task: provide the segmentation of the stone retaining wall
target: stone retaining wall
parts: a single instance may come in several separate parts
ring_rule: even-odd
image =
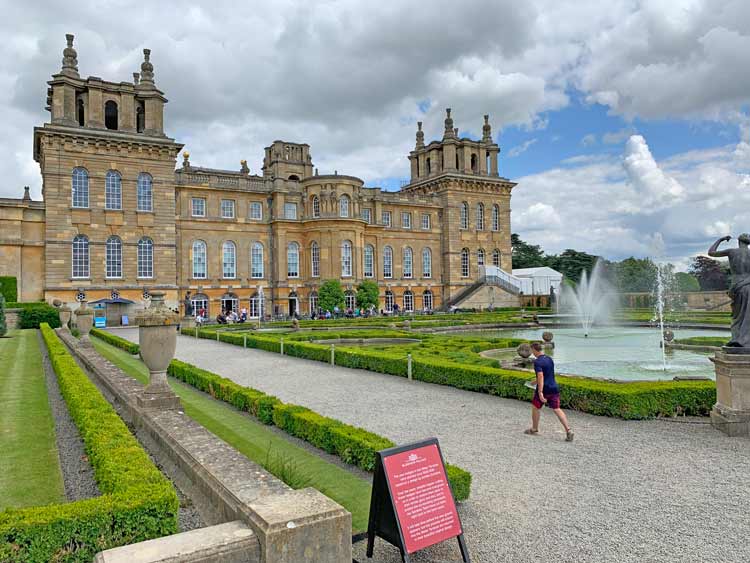
[[[352,560],[351,513],[313,488],[293,490],[179,410],[152,410],[139,407],[137,399],[144,386],[98,354],[91,345],[78,341],[67,330],[57,329],[59,334],[125,420],[135,428],[138,437],[174,481],[192,500],[204,521],[214,525],[237,521],[244,522],[253,532],[260,548],[261,560],[266,563],[308,563],[324,561],[332,563],[348,563]],[[203,561],[184,557],[173,561]]]

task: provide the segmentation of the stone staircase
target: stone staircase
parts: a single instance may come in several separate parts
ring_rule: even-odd
[[[443,310],[450,310],[451,307],[459,305],[468,299],[483,287],[497,287],[512,295],[517,296],[521,295],[520,284],[516,278],[500,269],[495,267],[486,267],[483,274],[474,282],[470,285],[464,288],[445,302],[443,306]]]

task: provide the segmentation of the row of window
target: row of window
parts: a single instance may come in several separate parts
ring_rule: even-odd
[[[481,231],[485,229],[485,205],[481,202],[477,204],[475,216],[476,220],[476,229]],[[460,229],[469,229],[469,204],[466,202],[462,202],[460,209]],[[500,229],[500,207],[495,203],[492,207],[491,216],[491,231],[497,231]]]
[[[461,277],[469,277],[470,273],[470,253],[469,249],[465,248],[461,250]],[[493,249],[491,258],[493,266],[500,267],[501,259],[501,252],[497,249]],[[485,266],[485,253],[484,249],[479,249],[477,252],[477,266]]]
[[[206,279],[208,274],[207,269],[207,246],[204,240],[196,240],[192,246],[192,278],[197,279]],[[235,242],[227,241],[222,244],[222,277],[234,280],[237,276],[237,254]],[[251,246],[250,257],[250,278],[264,279],[264,248],[261,242],[256,242]],[[300,278],[300,245],[296,242],[290,242],[287,246],[287,278]],[[341,277],[353,277],[353,249],[351,241],[343,241],[341,248]],[[368,244],[363,249],[363,274],[365,278],[375,278],[375,251],[373,246]],[[407,279],[414,277],[414,258],[412,248],[405,247],[402,254],[402,276]],[[310,247],[311,277],[320,277],[320,248],[318,242],[313,242]],[[383,278],[393,278],[393,248],[387,245],[383,250]],[[422,278],[432,278],[432,255],[429,247],[422,250]]]
[[[88,237],[84,235],[78,235],[73,239],[72,248],[72,278],[90,278],[90,243]],[[123,245],[121,239],[116,236],[110,236],[105,243],[105,278],[121,278],[123,265]],[[153,278],[154,274],[153,261],[153,241],[147,237],[139,239],[137,246],[137,278]]]
[[[89,174],[85,168],[78,167],[73,169],[72,178],[72,208],[90,208],[89,184]],[[105,209],[112,210],[122,210],[122,178],[119,172],[110,169],[105,175]],[[153,181],[151,175],[147,173],[139,173],[137,180],[137,210],[149,212],[153,210]]]
[[[259,318],[262,314],[264,306],[264,299],[256,292],[249,299],[248,317],[253,318]],[[206,315],[211,316],[209,309],[210,301],[207,295],[201,294],[195,294],[191,300],[195,312],[203,311]],[[234,294],[226,294],[221,300],[221,311],[232,310],[239,313],[240,299]],[[413,312],[415,305],[415,295],[411,290],[407,290],[402,296],[402,309],[406,312]],[[434,298],[431,290],[425,290],[422,294],[422,310],[432,310],[434,305]],[[393,311],[396,300],[393,291],[387,290],[384,297],[384,309],[389,312]],[[345,294],[345,308],[354,309],[357,305],[355,292],[348,290]],[[318,312],[318,294],[314,290],[309,296],[309,313]],[[294,303],[293,308],[297,312],[299,299],[295,292],[289,295],[289,301]]]
[[[231,199],[222,199],[220,205],[221,217],[227,219],[234,219],[236,215],[236,201]],[[206,217],[206,199],[201,197],[194,197],[191,201],[191,213],[193,217]],[[253,220],[263,220],[262,202],[250,202],[248,217]],[[288,202],[284,204],[283,218],[290,220],[296,220],[298,216],[296,203]],[[340,217],[345,218],[350,217],[349,206],[349,198],[345,196],[341,198],[340,208]],[[412,214],[408,212],[401,212],[401,228],[412,229]],[[431,227],[431,215],[424,212],[421,216],[421,228],[428,231]],[[316,195],[313,199],[313,218],[320,218],[320,206],[319,199]],[[391,211],[382,211],[382,224],[388,227],[392,226]],[[368,224],[372,222],[372,208],[362,208],[362,219]]]

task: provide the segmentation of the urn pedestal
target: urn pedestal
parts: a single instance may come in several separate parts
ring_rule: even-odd
[[[711,360],[715,363],[717,400],[711,412],[711,419],[713,426],[730,436],[750,436],[750,349],[744,348],[731,348],[725,347]]]
[[[166,371],[173,357],[176,348],[178,315],[167,308],[164,302],[164,293],[155,293],[151,295],[151,306],[135,317],[139,327],[139,338],[140,354],[150,373],[149,383],[138,399],[139,407],[163,410],[172,410],[181,408],[180,400],[174,393],[168,384]]]
[[[89,337],[89,333],[93,325],[93,317],[94,313],[93,309],[87,307],[87,300],[82,300],[79,307],[75,312],[76,322],[76,328],[78,329],[80,336],[80,341],[83,343],[90,343]]]
[[[59,310],[59,316],[62,328],[69,331],[69,322],[71,319],[72,311],[67,305],[63,305]]]

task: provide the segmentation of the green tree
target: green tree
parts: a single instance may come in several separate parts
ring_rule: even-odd
[[[560,272],[567,278],[576,283],[580,280],[582,273],[585,271],[590,274],[599,258],[598,256],[579,251],[572,249],[567,249],[559,255],[547,255],[544,260],[545,265]]]
[[[358,306],[366,309],[373,305],[376,309],[379,305],[379,286],[373,281],[369,280],[365,280],[360,283],[357,289],[356,301]]]
[[[0,294],[0,338],[6,334],[7,330],[5,312],[5,300],[4,296]]]
[[[620,292],[651,292],[655,286],[657,274],[657,265],[649,258],[641,259],[631,257],[621,261],[609,264],[608,269],[610,278]]]
[[[345,302],[345,295],[342,286],[338,280],[326,280],[320,287],[318,291],[318,306],[324,310],[333,312],[334,309],[337,305],[341,310],[344,306]]]
[[[728,267],[720,262],[711,258],[704,256],[698,256],[693,259],[689,268],[689,273],[693,275],[698,280],[701,290],[707,291],[726,290],[729,286],[729,274]]]
[[[524,268],[544,266],[545,262],[544,253],[539,245],[532,245],[520,239],[518,234],[512,233],[511,238],[513,268]]]
[[[675,280],[679,291],[683,292],[700,291],[700,285],[698,279],[693,275],[689,273],[683,272],[676,272],[675,275]]]

